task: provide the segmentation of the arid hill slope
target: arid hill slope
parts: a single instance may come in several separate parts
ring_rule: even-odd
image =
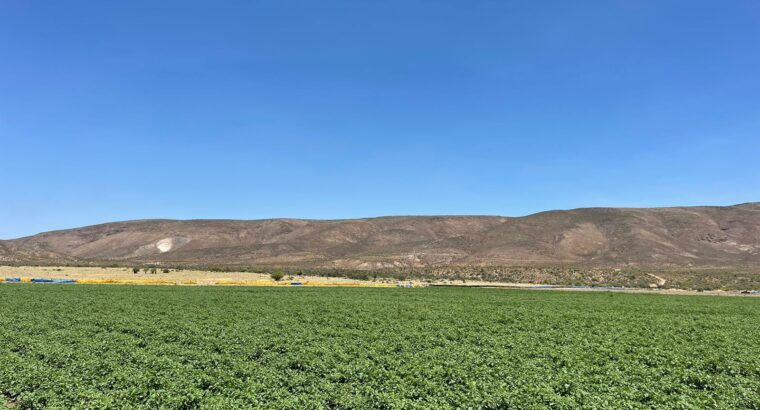
[[[453,265],[567,264],[605,266],[760,266],[760,202],[728,207],[693,207],[638,209],[596,208],[544,212],[517,218],[485,216],[388,217],[331,221],[288,219],[243,221],[229,220],[147,220],[111,223],[39,234],[29,237],[0,242],[0,261],[48,263],[80,261],[228,265],[295,265],[307,267],[376,268]]]

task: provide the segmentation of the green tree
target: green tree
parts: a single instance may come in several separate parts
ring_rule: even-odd
[[[281,272],[277,271],[270,274],[271,278],[276,281],[280,281],[284,276],[285,275]]]

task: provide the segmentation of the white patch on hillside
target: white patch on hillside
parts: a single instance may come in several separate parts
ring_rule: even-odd
[[[169,251],[173,248],[174,242],[173,238],[167,238],[160,240],[154,245],[158,248],[161,253],[164,253]]]
[[[171,251],[175,251],[190,242],[190,238],[182,236],[174,236],[170,237],[164,238],[156,242],[151,242],[138,247],[130,256],[137,257],[165,253]]]

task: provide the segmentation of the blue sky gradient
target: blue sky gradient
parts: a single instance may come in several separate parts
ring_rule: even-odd
[[[213,1],[37,2],[10,0],[0,3],[0,238],[6,239],[44,231],[118,220],[150,218],[344,218],[405,214],[493,214],[515,216],[544,210],[594,206],[724,205],[760,200],[760,3],[755,0],[557,1]]]

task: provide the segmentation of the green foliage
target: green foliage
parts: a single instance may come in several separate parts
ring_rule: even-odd
[[[132,272],[135,274],[139,273],[140,269],[141,268],[134,267],[133,269],[132,267]]]
[[[272,272],[270,275],[272,279],[276,281],[280,281],[284,276],[285,275],[281,272],[277,271],[278,272]]]
[[[165,268],[161,271],[164,273],[169,273],[170,271],[170,270]]]
[[[414,408],[558,408],[760,408],[760,354],[759,298],[741,298],[477,289],[407,289],[192,287],[4,284],[0,288],[0,392],[19,408]]]

